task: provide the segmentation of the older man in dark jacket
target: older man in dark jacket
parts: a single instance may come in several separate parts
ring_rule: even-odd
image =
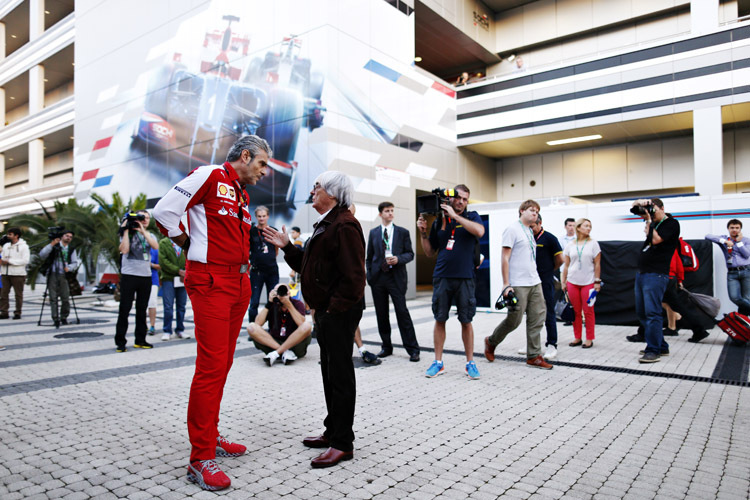
[[[348,209],[352,202],[353,187],[349,178],[341,172],[327,171],[318,177],[311,192],[314,208],[320,215],[304,251],[290,242],[284,227],[280,233],[269,226],[263,230],[267,241],[283,249],[289,267],[301,274],[301,288],[305,300],[314,311],[314,318],[321,357],[321,369],[328,416],[324,420],[325,432],[319,436],[305,438],[302,443],[311,448],[328,448],[311,462],[314,468],[329,467],[353,457],[353,424],[355,408],[356,384],[352,356],[352,344],[355,331],[361,318],[365,283],[365,243],[361,226]]]

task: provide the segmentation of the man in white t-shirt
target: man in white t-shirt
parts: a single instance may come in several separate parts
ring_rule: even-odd
[[[536,222],[540,207],[535,200],[526,200],[519,206],[519,219],[506,228],[502,237],[502,258],[503,296],[508,297],[510,293],[514,293],[518,301],[517,306],[509,308],[508,315],[504,321],[496,327],[492,335],[485,338],[485,357],[490,362],[494,361],[494,348],[505,339],[507,335],[518,327],[525,311],[526,313],[527,357],[527,366],[551,370],[552,365],[546,362],[542,356],[541,340],[540,333],[546,317],[546,307],[540,278],[537,271],[536,260],[536,242],[531,226]]]

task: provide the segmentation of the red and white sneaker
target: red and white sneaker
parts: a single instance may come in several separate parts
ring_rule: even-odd
[[[221,436],[217,437],[216,455],[220,457],[236,457],[245,454],[247,449],[246,446],[228,441],[228,440]]]
[[[206,490],[213,491],[221,490],[227,488],[231,485],[231,480],[218,466],[214,460],[204,460],[202,461],[195,461],[189,464],[187,476],[189,482],[196,483],[202,488]]]

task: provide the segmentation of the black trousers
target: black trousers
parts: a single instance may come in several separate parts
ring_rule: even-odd
[[[331,447],[343,451],[352,451],[354,438],[353,427],[356,393],[356,382],[352,354],[352,346],[354,339],[354,334],[362,315],[361,305],[358,303],[347,311],[339,313],[328,313],[316,310],[315,317],[318,343],[320,347],[321,363],[321,370],[327,413],[324,423],[325,429],[324,434],[329,440]]]
[[[371,284],[371,291],[375,307],[378,329],[382,342],[382,350],[393,350],[391,338],[391,326],[389,314],[389,296],[393,302],[402,343],[409,355],[418,354],[420,350],[411,317],[406,304],[405,295],[397,284],[395,278],[391,274],[383,273],[378,276],[377,283]]]
[[[123,347],[127,344],[126,335],[128,327],[128,319],[135,296],[135,305],[136,309],[135,320],[135,344],[141,344],[146,341],[147,325],[147,308],[151,290],[151,277],[145,277],[122,274],[120,278],[120,300],[118,320],[116,325],[115,342],[116,346]]]
[[[685,292],[679,289],[676,279],[670,279],[668,284],[662,301],[670,306],[676,312],[682,316],[683,321],[687,323],[694,334],[700,334],[707,328],[711,328],[713,322],[711,318],[691,303]]]

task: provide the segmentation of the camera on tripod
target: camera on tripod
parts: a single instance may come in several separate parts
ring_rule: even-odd
[[[55,226],[53,227],[49,227],[48,230],[48,239],[50,240],[59,239],[63,236],[65,228],[64,226]]]
[[[277,297],[284,297],[288,295],[288,287],[285,285],[279,285],[276,291],[276,297],[274,297],[273,302],[280,304],[280,299]]]
[[[518,299],[513,291],[511,290],[505,296],[502,292],[495,304],[495,309],[500,310],[507,307],[509,311],[515,310],[518,306]]]
[[[449,189],[437,188],[431,191],[431,194],[417,197],[417,213],[422,214],[438,214],[442,213],[441,204],[450,204],[450,199],[456,196],[454,189]]]
[[[140,213],[134,212],[127,212],[123,217],[122,221],[127,221],[125,228],[132,231],[140,229],[140,222],[145,221],[145,215]]]

